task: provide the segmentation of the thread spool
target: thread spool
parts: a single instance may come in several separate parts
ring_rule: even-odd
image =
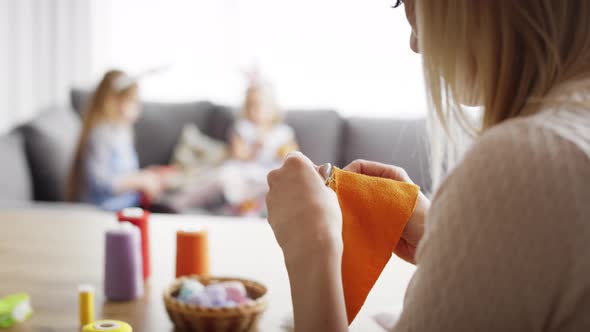
[[[84,326],[82,332],[102,332],[106,331],[111,332],[132,332],[132,327],[127,323],[121,321],[111,320],[101,320],[88,324]]]
[[[195,274],[205,276],[209,275],[209,263],[208,240],[208,232],[204,229],[199,229],[195,230],[178,230],[176,236],[177,243],[176,254],[176,277],[192,275]]]
[[[89,285],[80,285],[78,289],[79,295],[79,316],[80,326],[84,326],[94,321],[94,295],[95,291],[93,286]]]
[[[149,235],[149,220],[150,212],[144,210],[140,208],[128,208],[122,210],[117,213],[118,220],[121,222],[128,222],[134,225],[139,228],[141,235],[141,252],[143,271],[143,280],[149,278],[151,272],[150,265]]]
[[[143,295],[144,289],[142,274],[142,268],[140,231],[137,227],[129,223],[123,223],[115,229],[106,232],[104,287],[106,298],[113,301],[127,301],[135,299]]]

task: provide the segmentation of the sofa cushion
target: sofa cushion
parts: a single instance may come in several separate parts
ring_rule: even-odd
[[[2,155],[2,163],[0,163],[0,195],[0,200],[5,201],[29,201],[33,199],[32,182],[28,164],[26,156],[24,138],[18,130],[7,135],[0,137],[0,152]]]
[[[174,149],[173,156],[171,160],[171,164],[178,166],[184,169],[207,168],[216,167],[228,158],[228,148],[226,143],[212,138],[204,134],[193,124],[187,124],[183,129],[177,145]]]
[[[209,117],[208,123],[206,128],[202,128],[203,133],[214,139],[226,142],[230,142],[229,141],[230,134],[234,124],[235,120],[238,115],[238,111],[234,108],[223,106],[215,105],[212,110]]]
[[[136,145],[141,167],[152,165],[160,165],[169,164],[173,150],[177,143],[183,128],[185,124],[194,124],[202,131],[207,132],[209,116],[213,108],[212,104],[208,102],[174,103],[156,103],[151,102],[142,104],[143,112],[135,127]]]
[[[64,199],[66,182],[70,169],[78,138],[80,127],[80,120],[71,109],[46,111],[23,127],[22,130],[25,136],[25,145],[34,186],[34,200],[49,201],[60,201]]]
[[[152,165],[163,165],[169,163],[175,146],[185,124],[194,124],[205,133],[209,133],[209,117],[214,107],[210,102],[166,103],[146,102],[142,104],[142,113],[138,121],[135,126],[136,146],[141,167]],[[72,107],[81,115],[88,100],[91,94],[88,90],[80,89],[72,89],[70,95]]]
[[[365,159],[394,165],[404,168],[415,183],[419,185],[427,193],[430,189],[428,144],[425,119],[412,120],[402,119],[382,119],[360,118],[348,118],[344,127],[344,139],[343,164],[347,164],[357,159]]]
[[[286,123],[290,125],[295,131],[297,141],[301,151],[309,157],[315,164],[320,164],[329,162],[335,165],[341,166],[340,162],[341,135],[342,121],[339,115],[334,111],[291,111],[286,114]]]
[[[74,88],[70,92],[70,99],[72,108],[75,110],[78,115],[81,115],[84,108],[89,98],[91,93],[87,90]]]

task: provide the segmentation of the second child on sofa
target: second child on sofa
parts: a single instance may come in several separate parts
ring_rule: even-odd
[[[236,121],[231,132],[229,148],[230,152],[229,160],[225,161],[221,166],[201,174],[171,200],[171,205],[178,210],[201,207],[217,201],[221,198],[225,201],[233,214],[242,215],[256,215],[262,212],[264,197],[268,189],[266,179],[268,172],[280,166],[284,157],[290,152],[298,149],[293,129],[282,121],[282,115],[275,101],[270,87],[252,79],[247,90],[241,114]]]
[[[162,181],[160,175],[153,169],[140,170],[137,153],[134,146],[133,127],[141,112],[138,99],[138,84],[122,71],[113,70],[106,73],[96,89],[83,115],[83,126],[79,139],[68,183],[68,199],[72,201],[83,201],[111,211],[117,211],[124,208],[140,206],[143,194],[148,200],[156,200],[162,191]]]
[[[267,181],[267,174],[274,169],[280,167],[285,156],[298,148],[292,128],[283,122],[282,113],[276,104],[270,87],[261,83],[251,82],[246,94],[241,117],[235,123],[230,140],[230,151],[232,159],[226,162],[223,167],[224,175],[226,179],[224,192],[226,200],[241,213],[255,212],[264,204],[260,204],[268,190]],[[247,211],[251,209],[255,211]]]
[[[297,149],[295,138],[292,128],[283,123],[281,114],[275,102],[269,87],[255,84],[247,89],[241,117],[235,123],[230,140],[231,156],[233,160],[252,163],[257,166],[272,169],[278,167],[287,153]]]

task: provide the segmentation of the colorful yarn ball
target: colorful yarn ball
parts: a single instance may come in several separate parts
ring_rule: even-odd
[[[247,291],[243,283],[236,281],[213,283],[206,286],[195,280],[185,280],[181,288],[177,297],[178,300],[192,305],[206,307],[229,308],[245,304],[251,304],[255,302],[248,298]]]
[[[226,290],[224,286],[220,284],[211,284],[206,286],[204,292],[209,298],[210,299],[214,306],[221,307],[227,300],[227,294]]]
[[[242,282],[236,281],[229,282],[219,283],[225,288],[227,299],[232,301],[238,304],[244,303],[247,299],[247,292],[245,287]]]
[[[179,292],[178,299],[185,302],[195,294],[197,293],[201,293],[205,288],[205,286],[198,281],[196,280],[189,279],[184,281],[182,286]]]
[[[212,307],[213,305],[213,301],[209,298],[205,292],[201,292],[193,294],[192,295],[188,300],[184,302],[197,306],[208,307]]]

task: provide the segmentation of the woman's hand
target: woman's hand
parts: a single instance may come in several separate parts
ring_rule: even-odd
[[[282,167],[269,173],[268,177],[269,191],[267,196],[268,220],[284,253],[287,264],[296,262],[301,258],[306,261],[312,254],[316,257],[330,255],[341,256],[342,248],[342,217],[337,198],[334,192],[324,185],[324,181],[316,170],[314,164],[302,154],[296,152],[288,155]]]
[[[394,251],[399,257],[411,263],[415,264],[415,252],[424,232],[424,220],[427,212],[430,206],[430,201],[420,191],[416,207],[402,234],[402,236]],[[356,160],[343,169],[345,170],[370,176],[386,178],[409,183],[413,183],[407,174],[405,170],[399,167],[384,164],[376,162],[361,160]]]
[[[282,167],[268,174],[269,192],[267,196],[268,218],[277,240],[283,251],[290,282],[294,314],[294,330],[298,332],[332,331],[337,332],[348,330],[341,275],[342,243],[342,217],[336,194],[327,187],[311,161],[300,153],[291,153],[287,157]]]

